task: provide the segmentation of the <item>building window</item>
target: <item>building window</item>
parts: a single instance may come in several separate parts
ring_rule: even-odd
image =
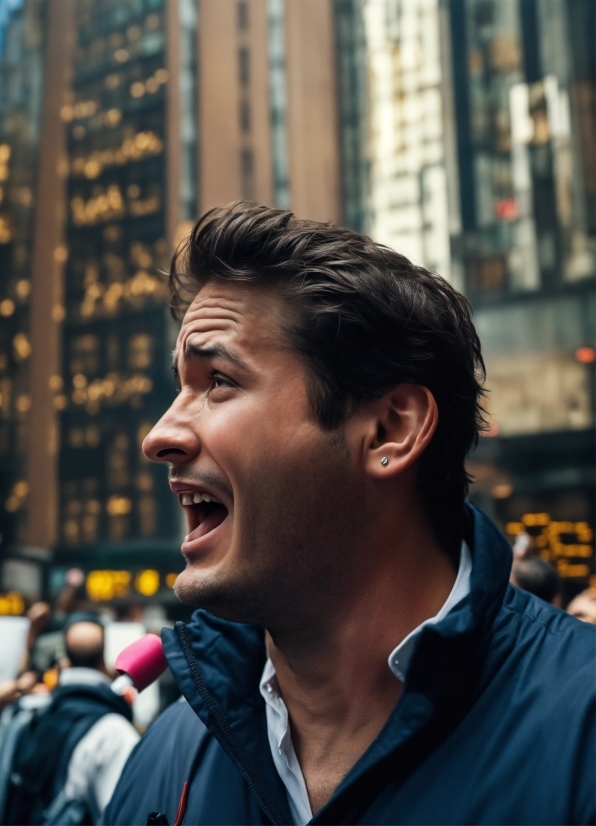
[[[96,372],[99,366],[99,353],[100,345],[99,338],[94,335],[84,335],[73,340],[71,348],[72,357],[70,364],[72,374],[87,373],[91,373]]]
[[[145,537],[150,537],[155,535],[156,531],[156,518],[157,504],[154,496],[142,496],[138,502],[138,506],[139,524],[141,535]]]
[[[249,11],[247,2],[239,2],[237,6],[237,23],[239,31],[243,31],[247,29],[249,24]]]
[[[129,445],[128,437],[121,432],[114,441],[109,452],[108,459],[108,478],[110,488],[115,489],[123,488],[128,486],[130,482],[128,449]]]
[[[238,52],[239,64],[239,81],[242,86],[248,86],[250,79],[250,56],[249,51],[246,47],[241,47]]]
[[[250,133],[250,114],[251,116],[249,100],[243,99],[240,103],[240,127],[242,132],[246,133]]]
[[[128,345],[128,365],[129,369],[145,369],[150,366],[152,358],[152,341],[151,336],[144,334],[137,334],[129,338]]]
[[[251,149],[246,149],[241,152],[242,195],[244,199],[253,200],[254,198],[254,170],[253,153]]]

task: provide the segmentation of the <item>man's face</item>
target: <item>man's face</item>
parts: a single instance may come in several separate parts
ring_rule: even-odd
[[[255,286],[209,282],[202,288],[185,315],[173,358],[181,393],[147,437],[142,449],[150,459],[171,463],[170,483],[187,515],[189,533],[181,546],[188,565],[177,581],[175,591],[183,601],[234,620],[270,625],[280,617],[299,617],[333,601],[341,580],[358,566],[350,565],[351,550],[363,533],[361,506],[362,469],[356,451],[350,451],[343,429],[329,433],[321,428],[308,405],[306,367],[288,342],[282,328],[284,305],[278,295]]]
[[[596,624],[596,592],[592,589],[580,594],[571,601],[567,608],[567,612],[581,621]]]

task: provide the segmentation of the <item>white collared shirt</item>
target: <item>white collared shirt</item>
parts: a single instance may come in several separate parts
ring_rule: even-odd
[[[294,824],[306,824],[312,819],[313,815],[303,774],[292,743],[287,707],[280,695],[274,667],[270,659],[267,659],[260,684],[260,691],[266,703],[266,716],[269,742],[275,766],[286,788],[289,805]],[[462,541],[458,573],[452,589],[445,603],[435,616],[426,620],[409,633],[390,654],[388,660],[389,668],[398,679],[404,682],[417,639],[424,627],[439,623],[462,600],[469,594],[472,565],[471,553],[466,543]]]

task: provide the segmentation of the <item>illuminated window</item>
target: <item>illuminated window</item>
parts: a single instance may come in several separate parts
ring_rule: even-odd
[[[129,369],[146,369],[151,364],[152,354],[152,337],[146,334],[138,334],[129,338],[128,343],[128,357],[127,361]]]
[[[73,339],[71,346],[71,352],[70,369],[73,374],[87,374],[97,372],[99,365],[99,356],[100,342],[98,337],[94,335],[89,334]]]
[[[111,541],[122,541],[128,537],[130,530],[129,518],[125,516],[110,516],[108,523],[108,536]]]
[[[110,487],[114,489],[122,488],[128,486],[130,482],[128,447],[128,439],[125,434],[120,434],[112,444],[108,454],[108,482]],[[115,503],[113,503],[111,511],[109,506],[108,513],[116,514],[123,511],[118,511]]]
[[[151,496],[142,496],[138,502],[138,508],[140,532],[145,537],[150,537],[155,535],[156,531],[156,518],[157,504],[155,498]]]
[[[84,446],[85,442],[85,436],[83,428],[72,428],[68,434],[68,446],[75,448],[80,448]]]
[[[28,337],[23,333],[18,333],[13,339],[13,353],[15,358],[19,361],[27,359],[31,354],[31,346]]]
[[[79,542],[79,529],[78,520],[70,518],[64,521],[63,526],[63,532],[64,540],[69,544],[74,544]]]

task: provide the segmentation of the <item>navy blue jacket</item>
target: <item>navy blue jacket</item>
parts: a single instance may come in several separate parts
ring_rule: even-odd
[[[443,621],[422,631],[410,664],[403,693],[383,730],[311,822],[366,824],[594,824],[596,807],[595,704],[596,629],[507,584],[511,562],[510,546],[489,519],[475,508],[469,508],[473,565],[470,594]],[[146,824],[149,812],[163,812],[173,825],[185,780],[190,783],[184,824],[253,824],[292,823],[284,787],[274,766],[267,737],[265,707],[258,687],[266,656],[262,629],[247,625],[228,623],[198,610],[190,623],[162,632],[168,661],[186,701],[174,704],[153,724],[131,755],[103,820],[107,824]]]

